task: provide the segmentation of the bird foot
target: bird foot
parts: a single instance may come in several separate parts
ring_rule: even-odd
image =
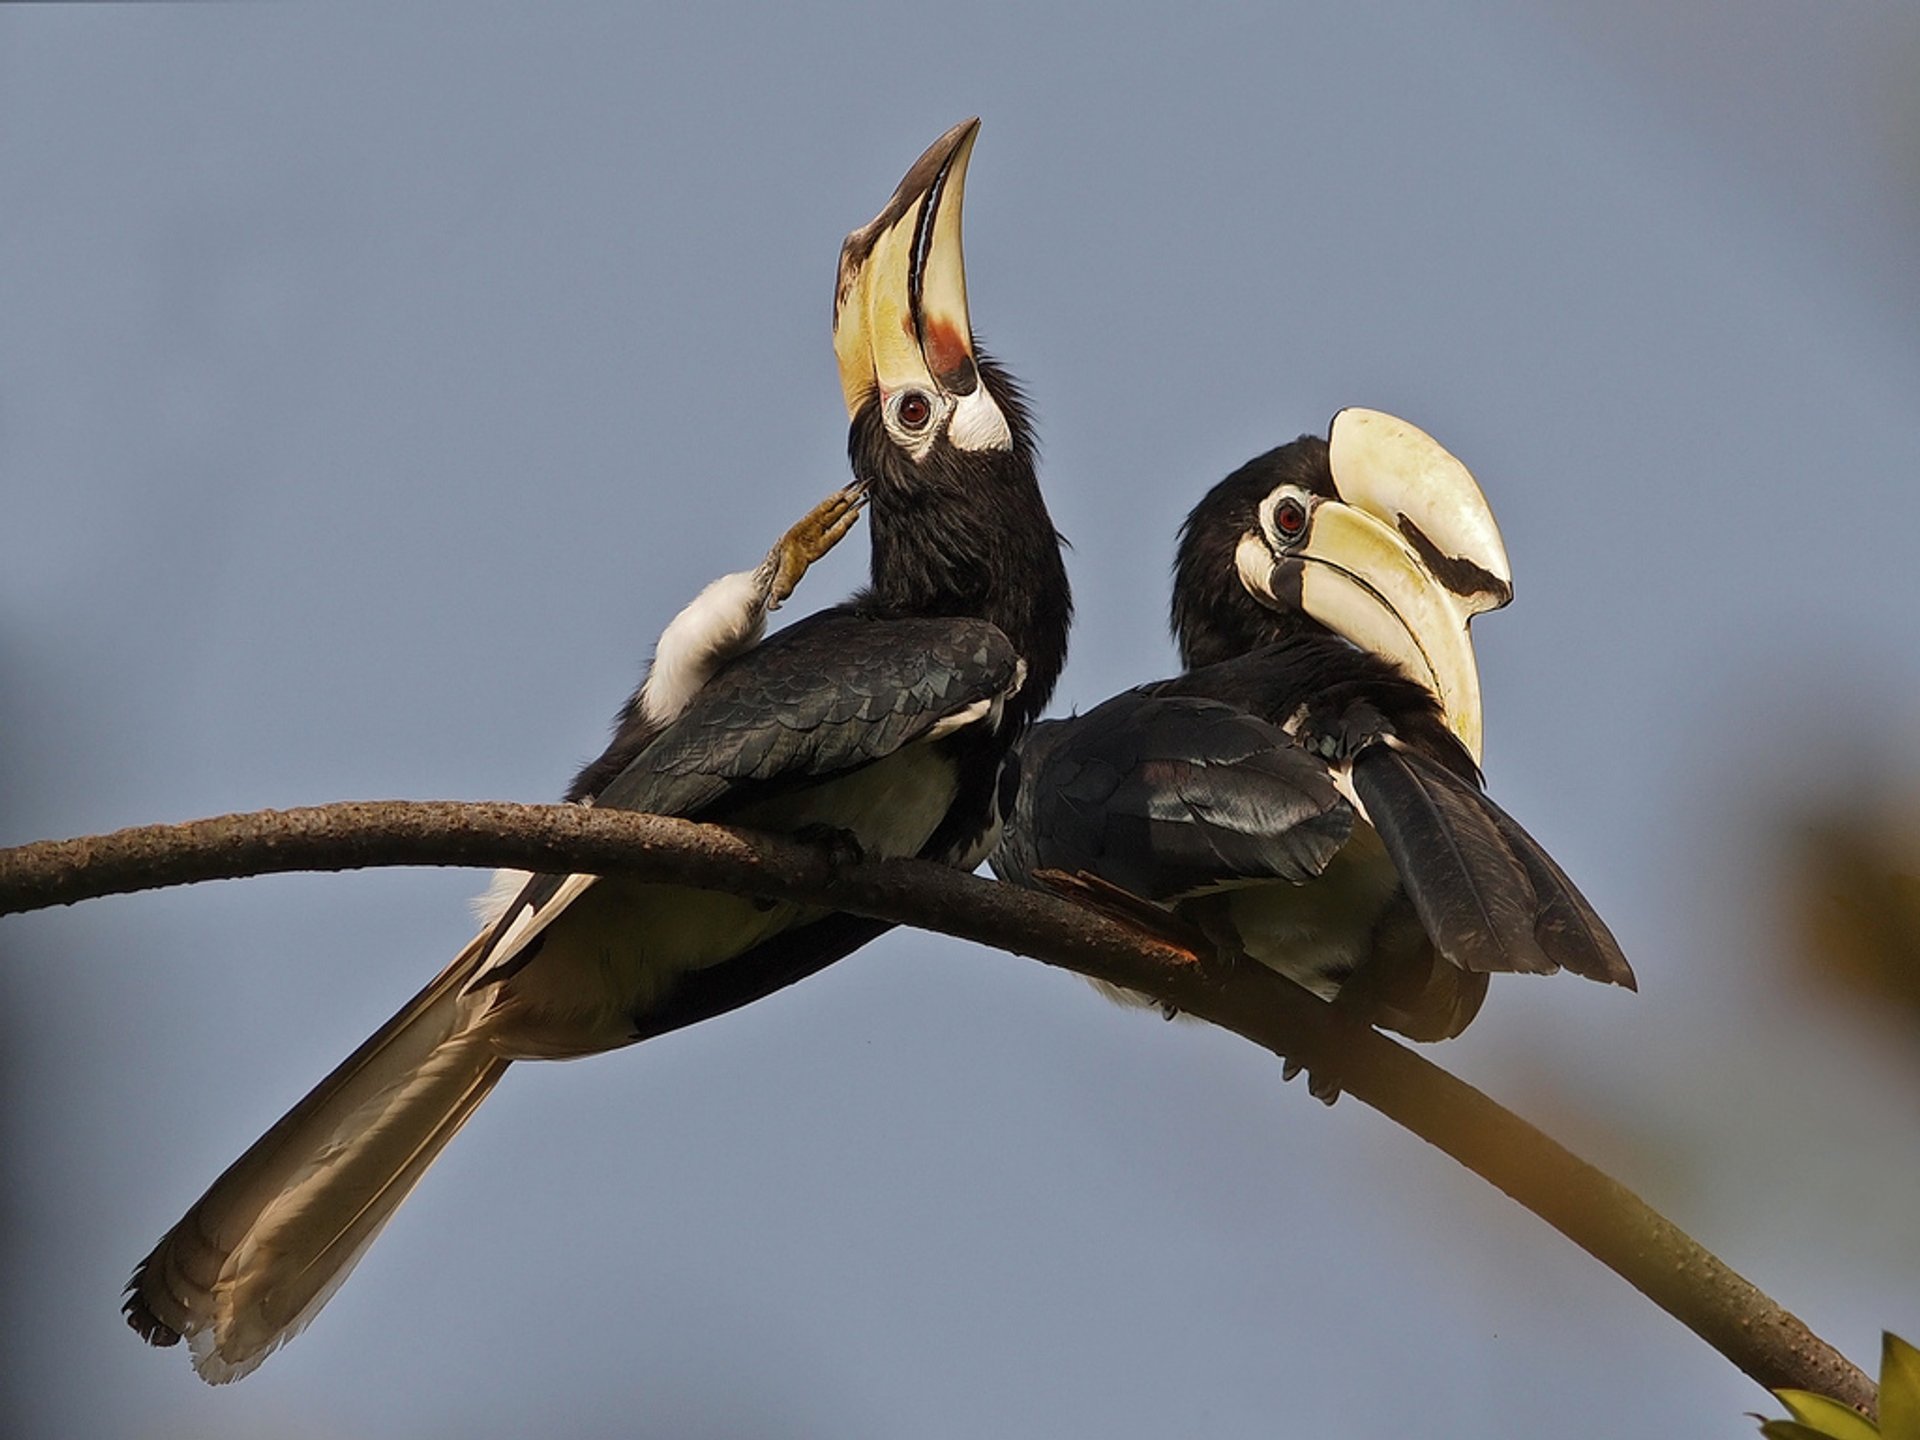
[[[811,823],[799,827],[792,832],[794,838],[810,844],[822,850],[833,868],[838,869],[860,864],[865,860],[864,848],[855,834],[847,829],[822,823]]]
[[[1311,1068],[1304,1062],[1288,1058],[1283,1065],[1282,1077],[1283,1083],[1289,1083],[1304,1071],[1307,1076],[1307,1087],[1310,1095],[1329,1106],[1334,1104],[1342,1092],[1342,1086],[1337,1067],[1325,1067]]]
[[[1215,948],[1201,934],[1164,908],[1088,872],[1043,868],[1033,871],[1033,877],[1045,890],[1095,911],[1120,924],[1185,953],[1196,960],[1215,955]]]
[[[770,551],[760,570],[767,588],[767,610],[776,610],[793,592],[812,564],[827,555],[855,524],[865,499],[863,486],[853,484],[833,493],[787,530]]]
[[[1371,1006],[1359,989],[1348,982],[1327,1006],[1334,1049],[1334,1057],[1315,1066],[1289,1057],[1283,1067],[1283,1083],[1291,1081],[1304,1070],[1307,1075],[1308,1090],[1313,1097],[1330,1106],[1335,1103],[1343,1091],[1343,1068],[1339,1056],[1347,1048],[1349,1038],[1373,1029]]]

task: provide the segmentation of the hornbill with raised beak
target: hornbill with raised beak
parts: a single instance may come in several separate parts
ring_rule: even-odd
[[[1071,607],[1058,539],[1038,490],[1028,415],[1010,378],[977,350],[969,322],[961,247],[961,197],[977,121],[946,133],[913,166],[880,216],[845,241],[837,279],[833,337],[851,423],[849,449],[859,498],[843,491],[788,534],[758,569],[717,580],[669,626],[605,753],[579,774],[569,800],[849,840],[865,854],[976,865],[994,840],[997,772],[1010,745],[1049,696],[1063,662]],[[819,970],[888,928],[866,918],[659,883],[508,872],[496,883],[492,920],[441,974],[225,1172],[136,1269],[124,1308],[133,1327],[156,1345],[188,1339],[198,1373],[214,1383],[244,1376],[314,1316],[437,1154],[515,1059],[574,1057],[616,1048],[732,1010]],[[871,583],[849,600],[761,640],[766,613],[851,522],[861,497],[871,526]]]
[[[1470,472],[1422,430],[1379,412],[1349,409],[1335,417],[1326,440],[1308,435],[1253,459],[1213,488],[1188,515],[1178,546],[1172,616],[1185,674],[1123,693],[1080,717],[1036,725],[1018,747],[1019,791],[993,864],[1005,879],[1048,884],[1279,970],[1356,1017],[1425,1041],[1456,1036],[1480,1009],[1490,972],[1569,972],[1633,988],[1635,979],[1613,936],[1560,868],[1481,788],[1481,693],[1467,623],[1511,598],[1510,568],[1494,518]]]

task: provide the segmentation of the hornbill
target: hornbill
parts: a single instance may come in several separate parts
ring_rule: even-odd
[[[1038,488],[1028,416],[1015,384],[973,343],[960,245],[962,196],[976,120],[944,134],[912,167],[879,217],[847,238],[838,267],[833,337],[850,420],[849,457],[871,526],[871,582],[849,600],[760,640],[766,613],[851,522],[856,496],[835,496],[781,541],[760,568],[716,581],[669,626],[605,753],[579,773],[569,800],[835,838],[875,857],[922,856],[971,868],[984,857],[997,827],[996,778],[1007,749],[1050,694],[1064,659],[1071,604],[1058,540]],[[811,907],[625,879],[505,873],[496,883],[493,917],[448,967],[227,1170],[134,1271],[124,1309],[131,1326],[155,1345],[188,1339],[197,1372],[211,1383],[243,1377],[314,1316],[437,1154],[516,1059],[573,1057],[613,1049],[726,1012],[812,974],[889,928],[883,923]]]
[[[1480,1009],[1490,972],[1569,972],[1634,988],[1634,976],[1612,935],[1556,862],[1482,790],[1480,690],[1467,622],[1511,599],[1509,562],[1490,510],[1468,470],[1422,430],[1379,412],[1350,409],[1336,415],[1326,440],[1308,435],[1252,459],[1212,489],[1189,514],[1179,540],[1171,618],[1186,673],[1118,695],[1080,717],[1034,726],[1017,749],[1018,790],[993,866],[1004,878],[1063,889],[1193,944],[1248,955],[1303,984],[1354,1017],[1426,1041],[1456,1036]]]

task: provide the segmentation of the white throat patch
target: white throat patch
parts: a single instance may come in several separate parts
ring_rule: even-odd
[[[1005,451],[1012,449],[1012,435],[1007,421],[983,383],[955,403],[948,426],[948,437],[956,448],[970,452],[989,450]]]

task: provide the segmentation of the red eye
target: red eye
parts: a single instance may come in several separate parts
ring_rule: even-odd
[[[1307,512],[1305,506],[1295,499],[1289,498],[1281,500],[1274,508],[1273,515],[1274,528],[1281,539],[1296,540],[1303,535],[1307,527]]]
[[[896,416],[901,427],[909,431],[923,430],[933,416],[933,403],[923,392],[909,391],[903,394],[896,407]]]

